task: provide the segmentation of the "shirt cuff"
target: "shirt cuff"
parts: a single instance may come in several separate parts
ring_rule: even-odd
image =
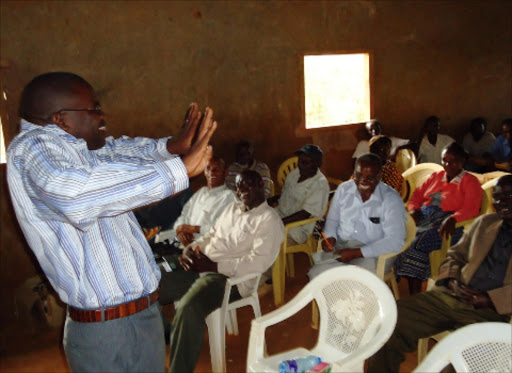
[[[177,154],[172,154],[168,152],[167,147],[167,141],[173,137],[164,137],[166,138],[162,138],[158,139],[157,146],[157,151],[162,158],[167,159],[172,159],[180,156]]]
[[[167,196],[171,195],[186,189],[189,185],[189,180],[186,168],[182,161],[180,157],[174,157],[170,159],[163,162],[157,162],[153,164],[156,170],[165,181],[164,186],[164,195]]]

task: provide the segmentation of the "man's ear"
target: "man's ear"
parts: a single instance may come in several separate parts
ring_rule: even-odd
[[[51,123],[55,124],[63,130],[67,132],[69,128],[64,118],[64,116],[59,113],[53,113],[50,118],[51,118]]]

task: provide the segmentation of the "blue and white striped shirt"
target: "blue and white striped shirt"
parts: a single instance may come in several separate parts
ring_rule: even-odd
[[[64,302],[75,307],[87,309],[113,306],[136,299],[155,290],[158,286],[161,275],[150,248],[131,210],[159,200],[187,188],[189,182],[186,169],[180,158],[167,152],[166,146],[167,138],[156,140],[147,138],[107,137],[105,147],[91,152],[83,139],[77,139],[54,125],[38,126],[22,119],[20,132],[11,143],[7,151],[9,189],[19,223],[30,246],[52,285]]]

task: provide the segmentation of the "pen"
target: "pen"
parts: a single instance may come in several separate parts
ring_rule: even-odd
[[[333,251],[334,249],[328,240],[323,231],[321,231],[321,234],[324,239],[324,240],[327,244],[330,250]]]

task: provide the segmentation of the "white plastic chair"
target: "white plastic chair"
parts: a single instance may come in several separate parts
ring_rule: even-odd
[[[435,372],[440,372],[443,368],[449,364],[453,366],[456,372],[512,372],[512,324],[496,322],[485,322],[469,325],[458,329],[447,336],[432,349],[425,359],[414,371],[418,373]]]
[[[256,317],[261,317],[261,311],[257,291],[260,280],[261,274],[246,274],[246,275],[230,278],[226,281],[224,296],[222,305],[206,317],[206,323],[208,330],[212,370],[214,372],[226,372],[225,349],[225,328],[229,334],[238,335],[238,325],[236,313],[236,309],[249,305],[251,306]],[[233,302],[229,303],[229,299],[232,287],[249,280],[254,281],[251,287],[251,292],[249,296]],[[174,302],[175,308],[179,307],[179,301]]]
[[[274,372],[278,370],[279,363],[284,360],[312,355],[320,356],[322,360],[333,364],[332,371],[363,372],[364,361],[378,351],[391,335],[395,327],[397,316],[396,304],[392,293],[385,283],[368,270],[355,266],[348,265],[344,267],[334,268],[323,272],[306,285],[290,302],[272,312],[252,321],[249,343],[246,372]],[[317,344],[312,350],[299,348],[271,356],[265,356],[265,329],[294,315],[314,300],[319,305],[320,323]]]

